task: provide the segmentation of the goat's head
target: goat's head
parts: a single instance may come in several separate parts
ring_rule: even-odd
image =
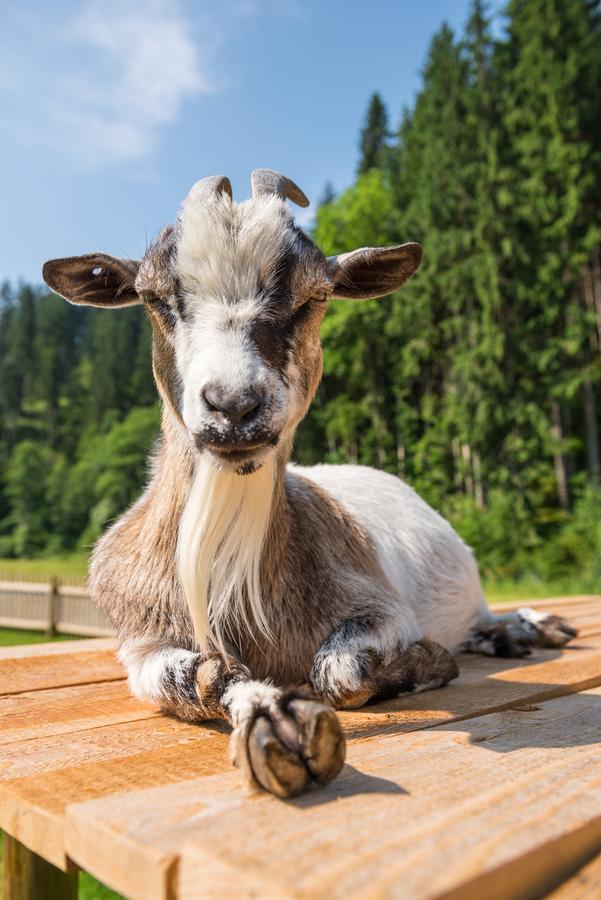
[[[51,288],[73,303],[112,308],[143,302],[153,325],[153,371],[163,400],[201,453],[209,453],[227,467],[244,475],[258,468],[277,444],[288,440],[307,411],[321,377],[322,361],[319,330],[329,298],[365,299],[383,296],[399,288],[419,267],[422,249],[414,243],[382,249],[365,248],[327,259],[308,236],[296,226],[285,200],[307,206],[307,198],[292,181],[270,170],[257,170],[252,175],[253,198],[238,204],[233,201],[229,179],[217,175],[196,183],[182,205],[176,225],[165,228],[140,261],[124,260],[97,253],[46,262],[42,275]]]

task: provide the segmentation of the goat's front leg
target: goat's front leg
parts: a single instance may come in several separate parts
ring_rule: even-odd
[[[260,786],[282,798],[298,795],[312,783],[326,784],[338,774],[344,762],[345,752],[344,736],[335,713],[308,692],[283,690],[268,683],[253,680],[248,669],[234,658],[214,653],[208,655],[142,640],[129,640],[122,645],[119,655],[128,672],[130,688],[135,696],[158,703],[167,712],[187,721],[197,722],[209,719],[224,719],[233,726],[231,742],[232,759],[249,783]]]
[[[439,644],[424,637],[414,641],[408,637],[409,630],[406,623],[401,627],[391,618],[370,615],[347,620],[338,626],[320,648],[315,656],[310,675],[310,682],[317,694],[338,709],[358,708],[371,701],[389,699],[410,693],[441,687],[459,675],[457,665],[451,654]]]

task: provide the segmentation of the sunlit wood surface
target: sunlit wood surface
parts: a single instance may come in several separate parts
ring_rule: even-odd
[[[130,898],[387,898],[536,898],[548,895],[559,900],[601,897],[601,688],[601,596],[559,599],[530,604],[567,616],[581,631],[577,640],[563,651],[537,650],[526,660],[501,660],[467,655],[460,659],[461,677],[444,689],[341,714],[349,742],[346,768],[335,783],[290,802],[245,792],[227,758],[228,729],[219,723],[195,727],[178,722],[131,698],[111,641],[96,640],[0,649],[0,827],[14,838],[9,850],[24,874],[40,871],[41,860],[29,859],[22,846],[65,873],[79,866]],[[71,896],[72,876],[59,881],[52,896]]]

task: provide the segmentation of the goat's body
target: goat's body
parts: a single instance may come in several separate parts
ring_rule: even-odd
[[[381,621],[386,643],[390,638],[406,648],[426,635],[453,652],[486,612],[474,557],[452,528],[407,485],[394,476],[362,466],[317,466],[309,468],[287,466],[274,496],[272,519],[263,550],[260,587],[271,640],[243,620],[230,623],[228,644],[257,677],[288,683],[307,681],[318,649],[336,628],[348,620],[371,616]],[[167,430],[151,482],[143,496],[100,540],[93,554],[89,583],[95,600],[114,622],[122,642],[137,639],[199,651],[176,563],[178,531],[194,484],[194,466],[173,430]]]
[[[144,302],[153,330],[153,372],[164,403],[163,429],[149,484],[139,501],[110,528],[94,549],[90,570],[91,594],[115,625],[133,693],[188,721],[222,717],[233,725],[233,756],[250,778],[280,796],[293,796],[313,781],[322,785],[335,777],[344,762],[344,738],[334,712],[320,701],[340,709],[443,685],[459,674],[452,654],[460,648],[499,655],[525,655],[533,644],[560,647],[576,633],[562,620],[524,610],[496,617],[486,608],[473,555],[449,525],[397,477],[358,466],[319,466],[309,469],[287,465],[296,428],[308,410],[323,371],[319,330],[329,296],[357,299],[384,296],[397,290],[418,268],[422,249],[411,243],[389,248],[364,248],[328,259],[294,223],[284,199],[306,202],[296,185],[268,169],[253,173],[253,199],[236,205],[227,178],[215,177],[198,182],[183,203],[176,226],[166,228],[139,263],[96,254],[51,261],[43,269],[48,283],[73,302],[108,307]],[[315,692],[311,698],[298,684],[307,682]]]

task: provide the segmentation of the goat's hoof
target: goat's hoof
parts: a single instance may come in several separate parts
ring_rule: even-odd
[[[253,723],[248,733],[247,743],[248,759],[255,781],[266,790],[281,798],[291,798],[305,791],[313,781],[321,786],[335,778],[343,766],[345,757],[345,739],[338,719],[334,711],[316,700],[293,695],[283,701],[277,715],[272,711],[262,713]]]
[[[538,611],[527,608],[518,609],[518,614],[534,632],[533,642],[536,646],[548,648],[557,648],[562,647],[578,635],[578,630],[569,624],[565,618],[552,614],[544,614]]]

